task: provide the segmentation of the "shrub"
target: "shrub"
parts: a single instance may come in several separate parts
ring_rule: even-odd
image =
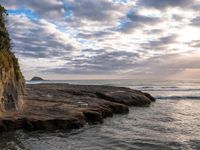
[[[0,50],[5,49],[10,49],[10,40],[9,35],[6,28],[5,24],[6,20],[5,22],[5,17],[7,14],[7,13],[4,7],[0,5]]]

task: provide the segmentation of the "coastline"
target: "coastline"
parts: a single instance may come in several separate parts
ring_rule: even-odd
[[[96,124],[103,123],[104,118],[111,117],[115,114],[121,114],[128,113],[129,109],[129,106],[142,106],[142,107],[150,105],[155,100],[150,94],[135,90],[123,87],[118,87],[98,85],[79,85],[63,84],[26,84],[26,92],[24,98],[24,111],[17,113],[10,113],[6,115],[2,115],[0,118],[0,127],[1,131],[5,131],[21,129],[26,130],[45,130],[68,129],[75,129],[83,127],[86,124]]]

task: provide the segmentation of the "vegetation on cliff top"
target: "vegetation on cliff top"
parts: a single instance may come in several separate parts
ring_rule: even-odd
[[[17,80],[18,80],[23,77],[21,73],[19,65],[18,60],[10,50],[11,49],[10,42],[9,34],[6,28],[5,21],[6,23],[5,16],[7,16],[7,13],[4,7],[0,5],[0,68],[4,68],[6,72],[11,68],[13,67],[14,69],[15,76]]]
[[[5,17],[7,14],[5,8],[0,5],[0,50],[6,50],[10,49],[10,40],[9,35],[6,28],[5,23]]]

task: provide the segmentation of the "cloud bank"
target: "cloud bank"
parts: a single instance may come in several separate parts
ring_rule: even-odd
[[[107,0],[56,0],[52,1],[46,0],[36,0],[32,1],[22,0],[5,0],[0,3],[7,8],[9,14],[7,26],[12,40],[13,50],[19,58],[25,77],[28,79],[35,75],[39,75],[51,79],[74,79],[74,77],[81,79],[106,78],[159,78],[163,79],[186,78],[198,78],[200,74],[199,57],[200,59],[200,46],[199,42],[200,36],[200,20],[199,16],[200,12],[200,0]]]

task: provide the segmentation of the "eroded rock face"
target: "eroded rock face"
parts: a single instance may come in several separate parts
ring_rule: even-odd
[[[9,51],[8,50],[6,51],[1,51],[0,54],[1,54],[0,61],[0,111],[4,111],[3,112],[7,111],[16,110],[18,111],[22,109],[23,105],[23,97],[25,82],[23,77],[21,73],[18,65],[17,60],[13,54]]]
[[[5,9],[0,5],[0,112],[10,111],[17,110],[21,110],[23,105],[22,94],[23,96],[25,82],[19,67],[18,61],[14,55],[10,50],[10,40],[8,32],[7,32],[5,24],[4,25],[5,20],[4,20],[6,13]]]

